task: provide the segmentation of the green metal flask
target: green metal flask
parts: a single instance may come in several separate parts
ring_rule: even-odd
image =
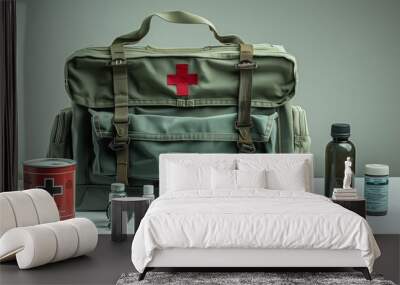
[[[331,131],[332,141],[327,144],[325,154],[325,196],[331,197],[334,188],[343,188],[343,182],[345,166],[344,162],[346,161],[347,157],[350,157],[352,164],[351,168],[355,175],[356,153],[354,144],[349,140],[350,134],[350,124],[342,124],[336,123],[331,126]],[[352,178],[351,186],[354,187],[354,174]]]

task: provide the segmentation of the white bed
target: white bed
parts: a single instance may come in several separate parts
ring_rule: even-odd
[[[160,156],[160,197],[153,202],[137,231],[132,244],[132,261],[137,270],[142,273],[141,279],[150,268],[158,267],[352,267],[361,269],[368,279],[375,260],[381,254],[367,222],[358,215],[339,206],[323,196],[312,194],[312,181],[313,173],[312,154],[292,154],[278,155],[256,154],[166,154]],[[259,188],[255,176],[264,175],[269,184]],[[232,172],[236,174],[235,186],[229,185],[229,176]],[[197,169],[196,174],[192,177],[189,169]],[[213,167],[210,175],[209,166]]]

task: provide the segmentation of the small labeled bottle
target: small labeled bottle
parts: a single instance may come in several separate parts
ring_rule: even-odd
[[[367,215],[372,216],[383,216],[387,214],[388,208],[388,199],[389,169],[389,165],[373,164],[365,165],[364,195],[366,200],[367,210]]]
[[[143,185],[143,198],[151,198],[149,199],[153,200],[155,199],[154,190],[154,186],[152,185]]]
[[[325,196],[330,197],[332,196],[333,190],[335,188],[342,188],[345,170],[345,162],[349,156],[351,163],[351,168],[353,173],[355,174],[356,157],[356,150],[354,144],[349,140],[350,134],[350,125],[348,124],[336,123],[331,126],[331,131],[332,141],[327,144],[325,152]],[[354,174],[352,178],[351,186],[354,187]]]
[[[106,212],[107,216],[107,217],[111,222],[111,202],[113,198],[120,198],[127,197],[127,194],[125,190],[125,184],[121,183],[112,183],[111,186],[111,190],[109,194],[108,204]]]

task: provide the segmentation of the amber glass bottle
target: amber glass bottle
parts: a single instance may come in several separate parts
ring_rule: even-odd
[[[350,134],[350,124],[339,124],[337,123],[332,125],[331,130],[332,141],[327,144],[325,154],[325,196],[331,197],[334,188],[339,188],[343,187],[344,170],[345,166],[344,163],[349,156],[352,163],[352,170],[355,175],[356,153],[354,144],[349,140]],[[354,174],[352,180],[351,186],[354,187]]]

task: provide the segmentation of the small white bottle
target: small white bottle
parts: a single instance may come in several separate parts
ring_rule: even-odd
[[[111,192],[110,190],[109,195],[108,204],[106,210],[106,214],[109,221],[109,226],[110,224],[111,220],[111,216],[112,210],[111,212],[112,199],[115,198],[120,198],[127,197],[127,194],[125,190],[125,184],[121,183],[112,183],[111,186]]]
[[[152,185],[144,185],[143,188],[143,198],[149,198],[153,200],[155,199],[154,190],[154,186]]]

